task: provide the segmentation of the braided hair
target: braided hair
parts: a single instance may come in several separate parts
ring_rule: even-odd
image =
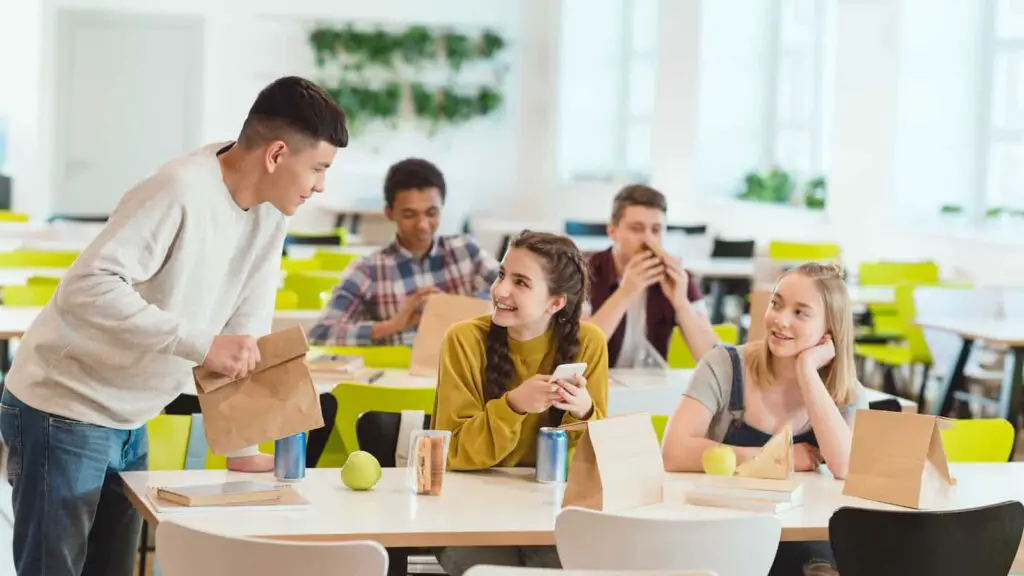
[[[583,304],[589,289],[589,281],[586,262],[576,245],[568,237],[552,234],[525,230],[510,243],[509,249],[525,249],[539,257],[545,271],[549,292],[553,295],[565,295],[566,303],[551,319],[554,340],[556,344],[554,366],[574,362],[579,352],[579,330]],[[486,365],[484,377],[484,391],[486,400],[496,399],[505,393],[513,375],[513,366],[509,354],[507,328],[492,323],[486,339]],[[553,408],[549,412],[549,418],[554,425],[561,421],[563,411]]]

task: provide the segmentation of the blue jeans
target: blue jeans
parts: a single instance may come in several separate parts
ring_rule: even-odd
[[[26,405],[5,389],[0,402],[0,433],[8,449],[8,479],[13,489],[14,533],[13,548],[16,571],[19,576],[131,576],[140,537],[142,519],[126,497],[118,472],[147,469],[148,443],[145,426],[135,430],[118,430],[71,420],[42,412]]]

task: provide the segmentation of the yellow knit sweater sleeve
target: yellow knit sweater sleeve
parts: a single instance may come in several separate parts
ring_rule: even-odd
[[[597,326],[588,322],[582,322],[579,331],[580,347],[578,362],[587,362],[587,368],[583,375],[586,380],[586,388],[591,397],[593,404],[593,409],[587,420],[603,419],[607,414],[608,404],[609,357],[607,343],[603,333]],[[578,422],[578,420],[567,412],[562,419],[563,424]]]
[[[507,393],[496,399],[484,401],[483,381],[487,324],[478,319],[456,324],[445,333],[442,345],[433,428],[452,432],[448,455],[448,468],[452,470],[473,470],[490,468],[503,460],[517,445],[525,416],[514,412],[506,400]]]

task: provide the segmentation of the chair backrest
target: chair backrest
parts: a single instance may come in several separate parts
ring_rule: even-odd
[[[13,285],[3,286],[0,290],[0,297],[2,297],[3,305],[13,307],[36,307],[45,306],[53,296],[57,288],[58,284],[35,284],[29,285]]]
[[[769,242],[768,251],[768,257],[774,260],[799,261],[822,260],[836,260],[840,258],[841,252],[839,245],[834,243],[811,243],[776,241]]]
[[[941,279],[938,265],[933,261],[915,262],[900,262],[878,261],[861,263],[858,267],[858,284],[863,285],[893,285],[905,283],[937,283]]]
[[[192,419],[192,415],[175,415],[161,414],[147,421],[146,427],[149,443],[148,469],[153,471],[164,470],[185,470]]]
[[[338,283],[340,273],[334,272],[325,272],[308,271],[288,273],[285,277],[283,287],[296,293],[299,300],[298,305],[300,309],[319,310],[323,307],[325,297],[329,297],[330,293]]]
[[[687,235],[702,235],[707,233],[708,228],[708,224],[686,225],[670,225],[665,228],[670,232],[682,232]]]
[[[568,570],[588,569],[621,570],[712,570],[721,576],[748,576],[754,574],[767,574],[774,560],[781,535],[781,523],[776,516],[767,514],[709,519],[676,519],[627,517],[569,506],[558,514],[555,525],[555,540],[562,566]]]
[[[902,412],[902,407],[898,400],[894,398],[888,398],[874,401],[869,403],[869,409],[874,410],[898,412]]]
[[[465,576],[718,576],[715,572],[707,571],[685,571],[671,570],[667,571],[659,570],[652,571],[646,570],[564,570],[548,568],[536,568],[486,565],[477,565],[464,572]]]
[[[54,268],[68,268],[79,256],[79,251],[18,249],[12,251],[0,252],[0,267],[5,268],[31,267]]]
[[[357,432],[357,423],[361,415],[368,412],[383,412],[400,413],[404,410],[422,410],[428,414],[432,414],[436,392],[436,387],[395,387],[348,382],[344,382],[337,385],[332,392],[338,402],[338,410],[336,418],[336,426],[346,450],[350,453],[360,448]]]
[[[314,259],[318,261],[322,270],[335,271],[343,271],[347,269],[350,264],[359,258],[358,254],[346,252],[322,250],[317,250],[314,255]]]
[[[356,428],[359,449],[371,453],[378,461],[382,467],[396,467],[396,461],[395,456],[399,438],[399,430],[402,418],[401,414],[392,412],[369,411],[362,414],[358,417]],[[430,414],[425,414],[423,420],[423,428],[429,430],[431,419]]]
[[[278,576],[289,573],[299,573],[305,576],[385,576],[388,568],[388,554],[378,542],[366,541],[328,543],[316,542],[289,542],[252,538],[226,536],[197,530],[165,519],[156,528],[156,548],[157,560],[164,576],[219,576],[227,574],[236,574],[248,576]]]
[[[346,356],[357,356],[362,358],[365,366],[372,368],[382,368],[409,369],[411,362],[411,346],[394,345],[396,346],[334,346],[314,347],[316,351],[327,355]]]
[[[945,453],[949,462],[1007,462],[1013,450],[1014,444],[1014,426],[1008,421],[1001,418],[983,419],[953,420],[953,427],[942,429],[940,433]]]
[[[293,310],[298,308],[299,304],[299,299],[298,295],[295,291],[287,289],[279,289],[276,294],[275,303],[275,310]]]
[[[565,221],[564,229],[567,236],[607,236],[607,224],[602,222],[591,222],[571,221]]]
[[[715,238],[713,243],[711,255],[712,258],[753,258],[755,251],[755,240],[726,240],[719,238]]]
[[[320,270],[320,262],[314,258],[297,258],[283,257],[281,263],[281,268],[284,273],[295,273],[299,272]]]
[[[669,367],[673,369],[687,369],[694,368],[697,362],[677,326],[672,330],[666,361]],[[714,324],[713,329],[723,343],[736,345],[738,338],[738,328],[734,323]]]
[[[1017,552],[1024,526],[1024,505],[1014,501],[964,510],[929,511],[880,510],[843,507],[835,511],[829,521],[830,542],[839,572],[844,576],[904,576],[908,574],[926,574],[930,576],[1005,576],[1009,572]]]

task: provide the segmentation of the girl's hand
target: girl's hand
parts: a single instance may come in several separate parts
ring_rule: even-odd
[[[813,471],[818,469],[823,462],[819,449],[808,443],[798,443],[793,445],[794,455],[794,471]]]
[[[562,401],[559,384],[550,380],[550,375],[535,375],[525,381],[513,390],[507,393],[507,400],[511,408],[519,414],[536,413],[543,413],[556,403]]]
[[[816,371],[828,364],[835,356],[836,350],[831,335],[825,335],[821,343],[800,353],[798,357],[798,363],[804,369]]]
[[[593,402],[586,388],[586,379],[581,376],[575,376],[572,382],[561,380],[554,382],[559,386],[558,391],[561,397],[561,401],[554,404],[554,407],[561,409],[567,412],[577,419],[583,420],[591,414],[593,407]]]

